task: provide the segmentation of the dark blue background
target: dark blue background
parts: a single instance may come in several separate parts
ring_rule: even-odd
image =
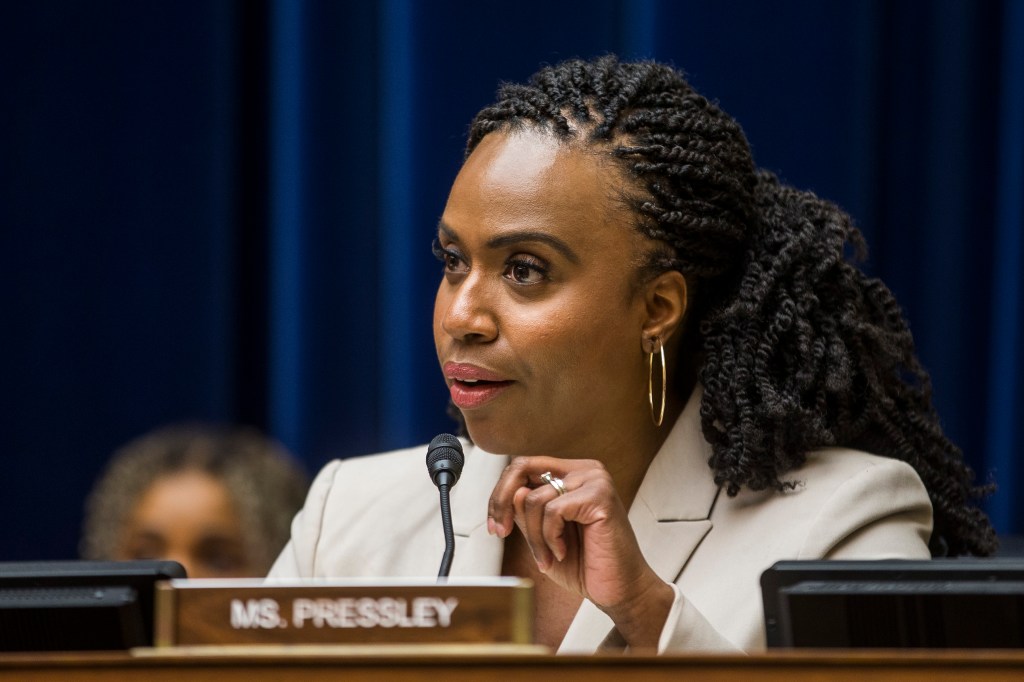
[[[1010,0],[719,2],[430,2],[228,1],[162,2],[45,0],[0,8],[0,446],[4,463],[0,487],[0,559],[74,557],[84,495],[114,447],[159,424],[194,418],[256,424],[282,439],[312,472],[330,458],[423,442],[451,425],[429,330],[437,269],[428,248],[474,112],[490,101],[500,80],[523,80],[543,63],[611,52],[672,62],[744,125],[760,165],[838,202],[853,214],[872,247],[868,269],[887,280],[905,306],[947,430],[981,474],[1002,486],[988,506],[1001,533],[1024,531],[1016,447],[1022,436],[1022,237],[1024,222],[1024,3]]]

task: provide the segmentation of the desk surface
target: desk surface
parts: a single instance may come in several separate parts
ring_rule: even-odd
[[[0,654],[0,679],[31,682],[41,680],[98,681],[130,678],[156,682],[186,679],[190,682],[221,682],[270,680],[335,681],[341,674],[363,680],[420,680],[432,675],[439,680],[498,680],[502,682],[585,679],[589,682],[622,681],[623,677],[643,675],[643,680],[669,680],[708,681],[741,680],[782,682],[892,680],[916,682],[1024,680],[1024,651],[780,651],[747,656],[694,654],[661,656],[618,654],[587,656],[555,656],[526,648],[518,649],[481,647],[358,647],[222,650],[144,650],[132,654],[104,653]]]

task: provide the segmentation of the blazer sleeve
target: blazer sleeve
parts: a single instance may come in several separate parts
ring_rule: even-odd
[[[806,513],[816,515],[794,556],[779,556],[778,559],[913,559],[930,557],[928,546],[932,525],[932,507],[925,487],[912,467],[902,461],[878,458],[877,462],[860,470],[840,484],[817,510],[807,508]],[[676,592],[676,598],[659,640],[658,652],[704,650],[733,651],[742,650],[744,645],[725,638],[686,597],[677,586],[673,586]],[[758,574],[768,566],[756,568]]]
[[[689,651],[706,651],[739,652],[743,649],[722,635],[685,596],[677,585],[672,584],[675,599],[659,639],[657,653]]]
[[[292,522],[290,539],[269,571],[267,578],[304,578],[313,577],[318,543],[322,532],[326,504],[342,464],[342,460],[334,460],[326,465],[318,474],[312,483],[303,507],[296,515]]]

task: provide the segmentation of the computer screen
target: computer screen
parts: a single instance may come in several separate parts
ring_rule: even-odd
[[[0,651],[51,651],[118,650],[153,645],[154,598],[155,584],[161,580],[185,577],[185,569],[175,561],[155,561],[98,562],[94,561],[48,561],[44,562],[0,562]]]
[[[761,579],[767,647],[888,648],[1019,648],[1024,646],[1024,559],[971,559],[854,561],[780,561],[763,573]]]

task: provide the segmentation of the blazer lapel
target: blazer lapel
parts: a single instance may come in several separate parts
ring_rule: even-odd
[[[711,527],[710,513],[719,491],[708,463],[712,454],[711,447],[703,438],[699,412],[702,389],[697,386],[676,424],[648,469],[629,514],[630,520],[646,560],[665,582],[675,582],[692,553]]]
[[[692,394],[679,418],[649,468],[629,512],[629,519],[637,538],[642,553],[657,575],[667,582],[675,583],[691,555],[712,526],[709,516],[720,489],[714,483],[708,463],[712,450],[702,435],[699,412],[702,389],[698,386]],[[607,616],[589,601],[584,601],[559,648],[560,652],[592,651],[615,643],[614,624]]]
[[[455,550],[450,575],[464,577],[496,576],[501,574],[504,540],[488,534],[486,525],[487,503],[494,486],[509,460],[507,456],[493,455],[469,444],[466,450],[466,465],[460,481],[452,490],[451,498],[453,530],[455,535]]]

